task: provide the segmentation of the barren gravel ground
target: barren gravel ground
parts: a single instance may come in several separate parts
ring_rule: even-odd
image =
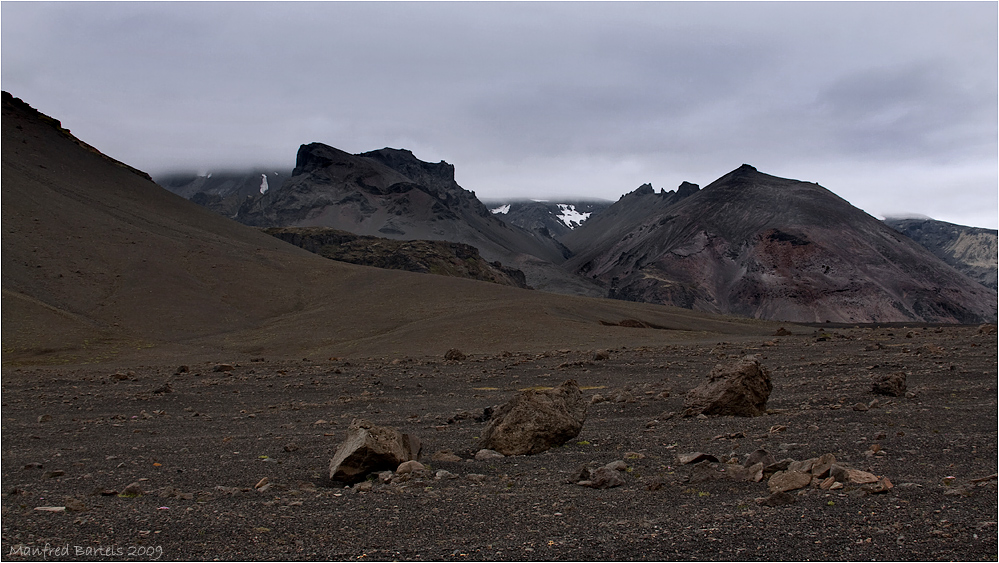
[[[218,358],[235,369],[214,372],[215,363],[190,364],[188,373],[174,374],[184,358],[166,366],[4,368],[2,424],[2,556],[4,560],[754,560],[997,560],[997,339],[994,327],[834,329],[794,336],[609,351],[609,359],[593,361],[593,350],[469,357],[458,363],[436,358],[314,358],[293,360]],[[579,437],[544,454],[472,461],[484,423],[474,420],[484,407],[503,403],[521,388],[554,385],[575,378],[586,393],[612,399],[592,404]],[[677,454],[697,451],[739,458],[761,446],[778,458],[804,459],[830,453],[856,468],[889,477],[895,487],[886,494],[869,494],[860,489],[798,491],[794,503],[770,508],[756,502],[769,494],[766,482],[688,482],[691,467],[678,464]],[[420,478],[361,491],[328,481],[328,462],[353,417],[417,434],[423,440],[423,462],[455,478]],[[775,382],[766,417],[680,418],[684,393],[704,380],[712,366],[748,354],[760,354]],[[565,482],[582,463],[626,460],[625,486],[598,491]],[[908,371],[908,397],[873,396],[870,375]],[[463,461],[432,461],[440,449],[455,452]],[[146,494],[133,497],[117,495],[135,481]],[[61,512],[39,511],[36,507],[68,507]],[[879,402],[864,412],[853,405]],[[266,476],[269,486],[254,488]]]

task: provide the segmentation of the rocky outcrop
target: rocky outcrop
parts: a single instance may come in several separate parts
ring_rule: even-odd
[[[489,262],[482,258],[477,249],[470,245],[452,242],[427,240],[401,241],[378,237],[356,235],[345,231],[320,227],[277,227],[264,229],[266,233],[330,259],[368,266],[466,278],[529,289],[523,271],[503,266],[500,262]]]
[[[482,434],[480,447],[497,451],[505,455],[524,455],[537,454],[564,443],[579,434],[586,419],[587,405],[575,380],[567,380],[556,388],[543,390],[529,390],[522,392],[496,410]]]
[[[930,219],[904,218],[885,218],[885,224],[905,235],[924,247],[942,260],[970,278],[993,290],[999,289],[999,230],[971,227]]]
[[[421,446],[420,440],[416,436],[402,433],[391,427],[378,426],[361,419],[354,419],[349,426],[345,440],[339,445],[330,463],[330,479],[350,483],[363,480],[368,473],[384,470],[394,470],[405,462],[412,460],[419,461]]]
[[[684,416],[707,415],[759,416],[766,413],[766,404],[773,387],[769,375],[769,371],[754,356],[748,356],[735,363],[727,365],[719,364],[710,372],[708,380],[687,393],[684,405],[685,409]]]
[[[629,194],[561,239],[575,254],[564,266],[603,285],[612,298],[674,305],[705,311],[767,319],[803,322],[899,322],[906,321],[974,323],[995,321],[998,295],[966,277],[911,240],[817,184],[773,177],[745,164],[700,190],[682,189],[668,197],[647,188]]]

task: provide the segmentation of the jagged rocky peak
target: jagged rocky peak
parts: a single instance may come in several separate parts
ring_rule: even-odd
[[[636,195],[654,195],[655,191],[651,183],[645,183],[633,192]]]
[[[409,149],[396,149],[387,147],[379,150],[362,153],[357,156],[371,158],[380,162],[385,165],[406,175],[418,171],[423,174],[429,173],[441,180],[453,182],[454,178],[455,166],[442,160],[438,163],[432,163],[420,160]]]
[[[296,176],[334,165],[346,163],[351,159],[352,155],[340,150],[322,143],[311,143],[301,145],[298,151],[296,159],[296,165],[292,175]]]
[[[699,191],[699,185],[685,181],[678,187],[677,193],[678,197],[683,198],[690,196]]]

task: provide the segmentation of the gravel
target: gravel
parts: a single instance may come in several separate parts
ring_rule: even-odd
[[[819,330],[812,334],[658,347],[552,351],[544,354],[509,353],[452,360],[437,357],[266,359],[219,358],[213,363],[192,364],[180,356],[172,365],[30,367],[3,369],[2,550],[5,560],[870,560],[997,560],[997,341],[994,327],[857,328]],[[501,404],[522,388],[554,386],[571,377],[586,393],[610,399],[592,403],[582,432],[564,445],[536,455],[475,460],[484,409]],[[766,482],[714,481],[691,483],[692,466],[679,463],[679,455],[697,451],[739,461],[759,447],[780,459],[802,460],[830,453],[854,468],[889,478],[895,488],[878,495],[850,485],[840,490],[800,489],[771,498]],[[354,417],[417,434],[423,441],[422,470],[391,479],[375,475],[361,486],[349,487],[328,480],[328,462]],[[712,367],[757,353],[774,378],[767,414],[759,417],[682,417],[684,393],[704,380]],[[585,464],[598,467],[622,460],[624,485],[599,490],[568,482]],[[872,394],[872,376],[902,371],[907,373],[907,393],[899,398]]]

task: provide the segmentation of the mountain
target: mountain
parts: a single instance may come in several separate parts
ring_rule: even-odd
[[[553,238],[557,240],[593,216],[610,206],[612,202],[603,200],[567,200],[559,202],[531,200],[490,200],[484,202],[493,214],[508,224]]]
[[[453,346],[467,353],[498,353],[504,350],[542,351],[560,348],[585,349],[664,344],[685,339],[772,333],[776,326],[659,306],[550,294],[470,280],[358,266],[326,259],[196,205],[158,186],[145,174],[104,155],[71,135],[60,123],[4,92],[2,99],[2,285],[3,364],[163,361],[183,363],[262,356],[294,357],[440,355]],[[600,324],[629,319],[662,326],[670,330],[631,329]]]
[[[523,272],[502,266],[499,262],[489,263],[483,259],[476,248],[470,245],[441,241],[416,240],[412,241],[402,241],[378,237],[364,236],[324,227],[277,227],[264,229],[265,233],[330,259],[356,264],[382,268],[466,278],[529,289]]]
[[[700,190],[688,184],[676,192],[658,193],[644,185],[561,239],[576,254],[564,267],[602,283],[613,298],[671,304],[707,311],[800,322],[865,322],[914,321],[975,323],[996,320],[997,296],[944,263],[922,247],[817,184],[773,177],[745,164]]]
[[[255,169],[247,171],[226,171],[204,174],[182,173],[164,174],[153,179],[161,186],[174,193],[228,217],[234,217],[246,201],[252,199],[273,189],[279,189],[291,175],[291,170],[273,170]]]
[[[531,287],[561,293],[600,296],[603,292],[591,283],[557,267],[568,255],[568,250],[552,237],[511,226],[494,217],[472,192],[462,189],[454,179],[454,166],[446,162],[432,163],[419,160],[410,151],[390,148],[354,155],[320,143],[300,146],[292,175],[279,186],[262,193],[246,192],[238,209],[230,213],[218,206],[213,207],[241,223],[259,227],[328,227],[360,235],[377,236],[400,240],[438,240],[473,245],[486,260],[523,271]],[[209,195],[190,195],[192,201],[204,202]]]
[[[917,218],[887,218],[883,221],[889,226],[907,236],[921,245],[945,262],[972,279],[993,290],[999,289],[999,231],[959,225],[931,219]]]

